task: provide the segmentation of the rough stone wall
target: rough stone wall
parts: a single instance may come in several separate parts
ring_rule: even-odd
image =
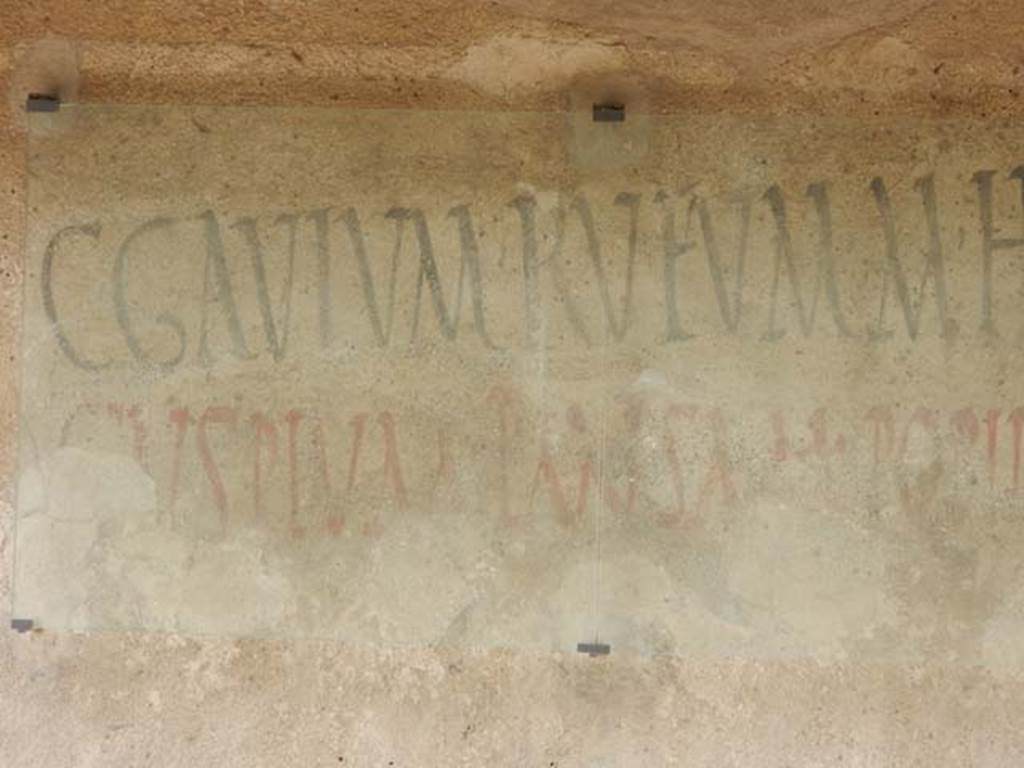
[[[781,656],[717,653],[620,654],[594,659],[566,651],[490,650],[447,644],[402,649],[298,639],[264,640],[115,632],[4,632],[0,643],[0,763],[13,766],[282,765],[538,765],[1009,766],[1024,761],[1024,667],[1013,640],[1021,627],[1018,523],[1022,496],[978,491],[974,501],[945,505],[931,464],[910,472],[893,508],[909,522],[899,533],[922,558],[891,578],[906,588],[898,607],[923,653],[839,653]],[[686,111],[762,120],[782,114],[792,122],[837,119],[958,120],[975,127],[959,136],[983,157],[987,149],[974,131],[1019,120],[1024,58],[1015,45],[1024,14],[1017,3],[910,2],[862,2],[841,11],[803,3],[711,2],[683,13],[646,3],[355,3],[109,4],[8,2],[0,10],[0,72],[7,90],[0,139],[0,274],[5,295],[2,331],[8,364],[0,378],[4,419],[2,592],[9,595],[12,563],[20,324],[26,260],[24,92],[58,85],[67,96],[86,103],[271,104],[502,110],[574,107],[611,97],[639,110]],[[986,422],[965,420],[963,405],[1009,409],[1023,404],[1018,332],[997,345],[949,341],[941,330],[907,353],[903,370],[910,381],[870,395],[850,384],[859,407],[933,390],[951,440],[973,436],[983,462]],[[912,140],[885,137],[874,151],[856,136],[828,150],[830,171],[868,166]],[[794,489],[824,481],[806,468],[789,478]],[[951,163],[970,190],[971,157]],[[1013,134],[992,155],[1011,163]],[[1012,431],[1005,427],[1003,449],[1003,462],[1012,462]],[[1020,321],[1020,306],[1005,302],[1003,319]],[[827,362],[810,370],[826,392]],[[44,46],[51,58],[40,57],[35,40],[63,38]],[[942,374],[972,397],[949,393]],[[743,534],[762,542],[749,518]],[[782,530],[801,534],[799,516]]]

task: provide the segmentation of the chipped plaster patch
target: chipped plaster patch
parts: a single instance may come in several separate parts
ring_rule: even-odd
[[[469,48],[463,58],[447,70],[449,76],[496,95],[506,95],[512,92],[533,88],[550,88],[570,81],[582,72],[621,67],[625,58],[618,48],[591,42],[571,41],[546,41],[524,37],[498,36]]]

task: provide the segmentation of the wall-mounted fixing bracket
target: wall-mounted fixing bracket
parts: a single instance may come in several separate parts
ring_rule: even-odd
[[[625,109],[624,105],[618,104],[593,104],[593,122],[623,122],[625,119]]]
[[[59,96],[50,94],[30,93],[27,98],[26,103],[26,111],[31,112],[56,112],[60,109],[61,101]]]
[[[591,643],[579,643],[576,650],[580,653],[585,653],[592,657],[607,655],[609,655],[611,649],[609,644],[595,642]]]

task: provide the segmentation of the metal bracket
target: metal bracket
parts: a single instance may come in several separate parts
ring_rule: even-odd
[[[593,104],[593,122],[624,122],[625,118],[625,109],[624,105],[618,104]]]
[[[59,111],[61,104],[60,96],[49,94],[30,93],[27,98],[26,103],[26,112],[55,112]]]
[[[592,643],[579,643],[577,646],[577,652],[587,654],[591,657],[609,655],[611,648],[609,644],[594,642]]]
[[[11,619],[11,629],[20,633],[26,633],[32,631],[34,627],[34,621],[31,619]]]

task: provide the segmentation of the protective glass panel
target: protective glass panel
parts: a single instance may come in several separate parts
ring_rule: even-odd
[[[1024,220],[1019,128],[994,125],[749,119],[723,115],[627,116],[611,123],[580,114],[67,105],[31,119],[14,614],[45,628],[335,638],[349,642],[556,649],[763,658],[957,659],[1022,665],[1024,655],[1012,641],[1024,622],[1021,449],[1024,414]]]

